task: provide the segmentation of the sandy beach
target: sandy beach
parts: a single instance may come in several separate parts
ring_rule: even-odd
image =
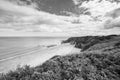
[[[56,55],[64,55],[76,53],[81,51],[80,50],[76,48],[72,45],[68,44],[63,44],[61,45],[60,45],[48,48],[43,49],[39,49],[39,47],[38,47],[34,50],[32,50],[32,49],[23,54],[18,55],[10,57],[8,57],[4,59],[0,60],[0,73],[5,73],[9,71],[10,70],[15,70],[18,65],[22,66],[27,65],[29,65],[33,67],[41,64],[52,57]]]

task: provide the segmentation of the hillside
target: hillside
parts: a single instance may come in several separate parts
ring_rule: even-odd
[[[2,74],[0,78],[0,80],[120,80],[120,36],[118,35],[111,35],[109,36],[95,36],[77,37],[72,37],[65,41],[62,42],[65,43],[70,43],[75,45],[75,47],[83,49],[81,50],[83,51],[79,53],[81,54],[75,54],[64,56],[55,56],[47,61],[41,65],[34,67],[24,66],[26,67],[20,67],[15,71],[11,71],[6,74]],[[86,47],[87,45],[87,49]]]
[[[104,49],[111,46],[112,47],[113,46],[114,48],[114,45],[120,41],[120,36],[118,35],[110,35],[108,36],[92,36],[78,37],[72,37],[62,42],[63,43],[70,43],[76,45],[74,46],[83,50],[81,51],[87,51],[90,50],[88,51],[93,50],[91,51],[96,50]]]

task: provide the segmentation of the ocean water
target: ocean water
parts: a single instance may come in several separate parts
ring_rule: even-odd
[[[39,50],[43,48],[46,48],[46,46],[53,45],[60,45],[62,40],[64,40],[68,38],[58,37],[60,38],[56,37],[58,38],[54,37],[56,38],[50,37],[0,37],[0,61],[1,61],[8,58],[19,55],[32,52]]]

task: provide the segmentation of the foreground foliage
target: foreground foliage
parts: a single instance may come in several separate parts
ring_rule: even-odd
[[[15,71],[11,71],[6,74],[1,74],[0,80],[120,80],[120,45],[119,36],[117,36],[111,35],[113,36],[103,37],[87,37],[84,39],[83,37],[83,40],[77,38],[71,38],[70,41],[68,41],[69,39],[65,42],[70,42],[79,48],[83,48],[80,46],[81,47],[77,46],[80,44],[84,44],[85,45],[89,43],[90,45],[93,44],[88,42],[95,42],[94,45],[91,46],[79,54],[75,54],[64,56],[55,56],[44,63],[43,64],[36,67],[32,67],[26,66],[17,68]],[[107,46],[104,45],[106,44]],[[102,46],[102,50],[101,48]]]
[[[105,53],[98,54],[94,53],[85,54],[87,53],[83,53],[81,54],[77,54],[65,56],[61,57],[62,56],[56,56],[49,60],[43,64],[34,68],[30,68],[29,66],[22,67],[24,68],[19,68],[15,71],[11,71],[8,73],[4,75],[3,73],[0,79],[1,80],[120,80],[120,57],[119,52],[117,55],[117,53],[113,55],[111,54],[103,54]]]

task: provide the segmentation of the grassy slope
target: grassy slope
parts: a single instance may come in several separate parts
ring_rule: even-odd
[[[2,74],[0,80],[120,80],[120,36],[117,36],[114,35],[110,36],[102,36],[100,37],[96,36],[78,37],[69,38],[68,40],[62,42],[64,43],[68,43],[75,44],[75,47],[83,49],[81,54],[76,54],[64,56],[55,56],[41,65],[33,68],[27,66],[20,68],[19,68],[15,71],[11,71],[6,74]]]
[[[119,42],[120,38],[120,36],[118,35],[111,35],[109,36],[92,36],[78,37],[72,37],[67,40],[66,40],[61,43],[68,43],[75,44],[75,47],[80,48],[83,50],[81,51],[85,51],[88,50],[86,51],[90,50],[88,51],[93,50],[99,50],[107,47],[114,46],[115,43]]]

